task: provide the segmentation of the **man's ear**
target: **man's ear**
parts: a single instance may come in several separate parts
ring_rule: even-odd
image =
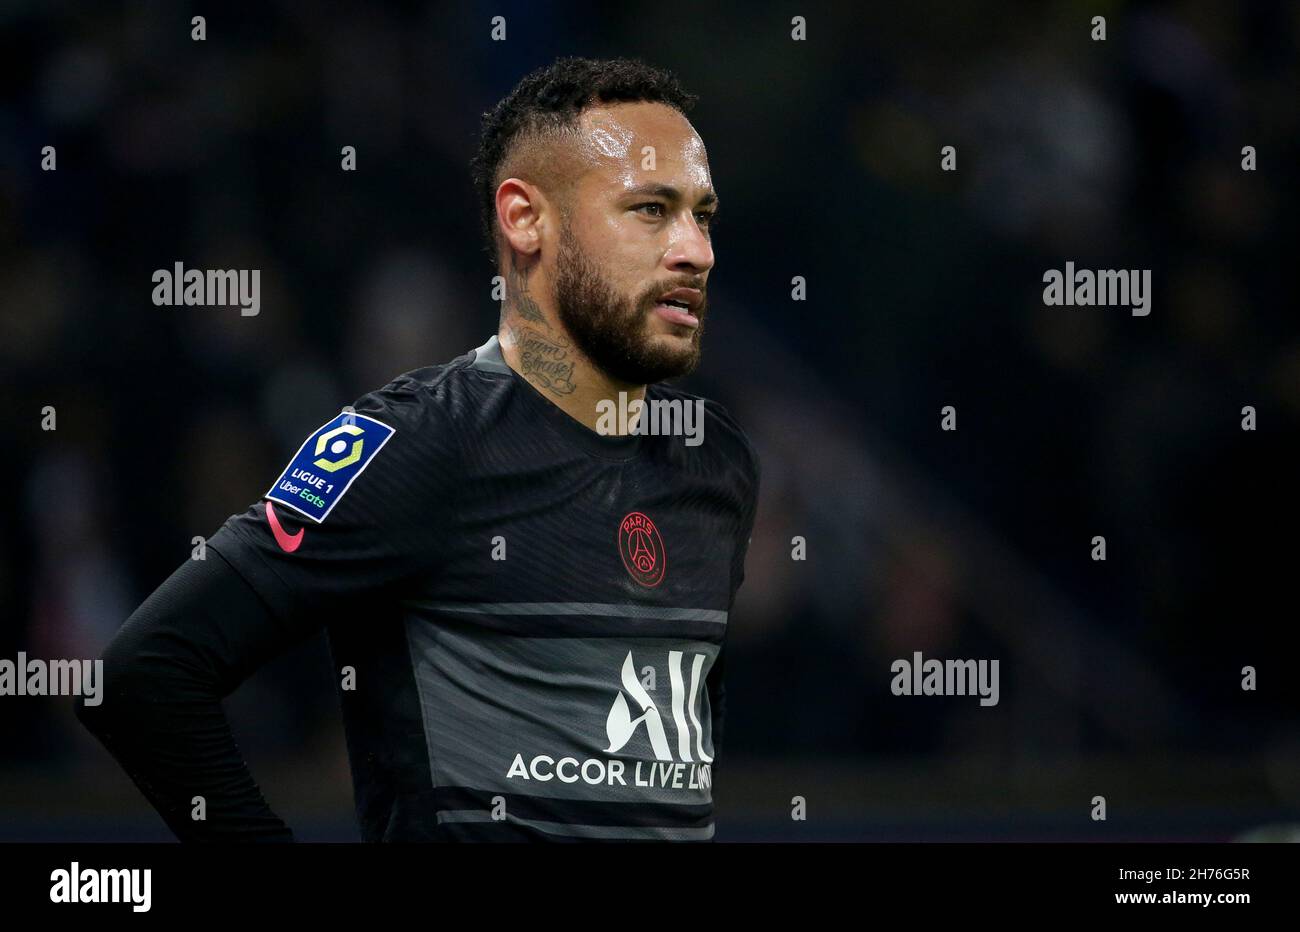
[[[541,216],[544,197],[536,187],[518,178],[507,178],[497,189],[495,201],[499,232],[504,237],[506,248],[530,257],[541,249],[541,232],[538,222]]]

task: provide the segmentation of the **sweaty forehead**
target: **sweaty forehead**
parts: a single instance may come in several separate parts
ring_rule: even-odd
[[[684,115],[667,105],[651,103],[636,103],[597,106],[584,111],[580,117],[581,159],[585,168],[606,181],[622,183],[629,187],[650,180],[705,189],[712,188],[705,145]],[[647,159],[646,146],[653,149],[653,163]]]

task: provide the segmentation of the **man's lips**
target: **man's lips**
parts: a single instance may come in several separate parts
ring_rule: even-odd
[[[700,322],[697,313],[705,305],[703,292],[695,288],[679,287],[660,295],[653,309],[663,318],[675,324],[692,327],[698,327]]]
[[[658,296],[661,302],[681,304],[686,306],[686,310],[693,312],[699,309],[704,299],[702,291],[688,287],[679,287]]]
[[[660,303],[653,306],[653,310],[661,317],[671,323],[687,326],[694,328],[699,326],[699,321],[696,316],[681,308]]]

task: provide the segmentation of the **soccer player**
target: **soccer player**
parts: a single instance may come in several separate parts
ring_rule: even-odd
[[[206,560],[188,560],[129,617],[104,654],[105,694],[101,705],[77,710],[181,840],[293,840],[291,832],[265,801],[235,744],[220,701],[261,664],[323,628],[336,666],[361,835],[366,840],[707,840],[713,837],[712,786],[724,719],[723,648],[755,515],[759,465],[750,443],[723,407],[656,383],[692,372],[699,360],[713,252],[709,224],[718,207],[704,145],[685,115],[694,101],[671,74],[631,60],[565,59],[528,76],[485,116],[474,170],[489,246],[505,286],[497,335],[450,362],[409,372],[355,402],[308,437],[260,502],[226,521],[209,542]],[[601,414],[620,394],[649,405],[679,413],[698,404],[704,418],[694,436],[601,426]]]

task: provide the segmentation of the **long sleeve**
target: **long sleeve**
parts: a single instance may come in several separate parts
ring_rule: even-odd
[[[109,750],[181,841],[293,841],[291,831],[269,808],[239,751],[220,702],[256,668],[312,632],[311,625],[279,621],[242,577],[217,553],[210,549],[206,560],[187,560],[126,621],[103,654],[105,682],[102,703],[94,707],[77,700],[76,716]],[[194,797],[204,797],[207,818],[193,819]]]
[[[746,450],[749,455],[747,473],[749,481],[744,498],[743,510],[737,531],[730,574],[730,598],[728,606],[728,629],[732,623],[731,614],[740,587],[745,577],[745,563],[756,517],[760,474],[759,460],[747,443]],[[724,642],[710,671],[707,682],[711,713],[711,731],[714,754],[713,770],[717,770],[717,764],[725,738],[726,706],[725,669],[726,645],[724,636]]]
[[[359,399],[352,413],[341,414],[310,435],[264,498],[225,522],[208,543],[206,560],[189,561],[169,577],[125,623],[104,653],[105,693],[101,706],[76,705],[77,716],[110,751],[181,840],[293,840],[290,831],[268,806],[239,753],[220,702],[256,669],[346,612],[355,618],[383,609],[397,589],[437,558],[435,508],[419,504],[438,500],[447,457],[430,456],[427,443],[420,444],[412,419],[421,411],[414,388],[401,379]],[[206,820],[191,817],[197,795],[206,802]]]

